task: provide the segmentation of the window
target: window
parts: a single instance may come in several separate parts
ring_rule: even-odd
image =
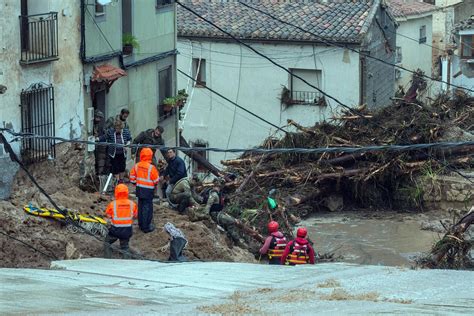
[[[95,15],[97,16],[101,16],[105,15],[105,9],[104,5],[101,4],[100,5],[98,0],[95,0]]]
[[[207,173],[208,171],[208,169],[194,160],[193,161],[193,172],[200,173]],[[192,145],[193,148],[206,148],[208,147],[208,143],[200,140],[199,141],[193,142]],[[206,160],[208,160],[208,151],[199,151],[198,153]]]
[[[426,37],[426,25],[424,25],[420,27],[419,32],[419,42],[420,44],[425,43],[426,43],[427,38]]]
[[[165,112],[164,109],[163,100],[169,97],[172,97],[172,70],[171,66],[158,72],[158,114],[159,120],[161,120],[170,116],[171,116],[171,112]]]
[[[396,47],[396,51],[395,62],[397,63],[401,63],[402,61],[402,50],[400,46],[398,46]]]
[[[156,6],[157,8],[162,6],[169,5],[173,3],[173,0],[156,0]]]
[[[319,91],[311,87],[300,79],[294,76],[290,75],[289,81],[290,93],[288,102],[285,101],[285,103],[290,104],[306,104],[313,105],[317,104],[321,95]],[[291,73],[303,79],[313,85],[319,88],[320,86],[322,73],[321,70],[309,69],[290,69]]]
[[[43,136],[55,136],[54,105],[54,90],[52,85],[48,85],[41,83],[31,85],[28,89],[22,90],[20,96],[21,118],[22,126],[21,131],[24,133],[31,133]],[[49,139],[27,138],[23,139],[21,148],[22,160],[26,163],[31,163],[55,157],[55,153],[54,144]]]
[[[466,59],[474,58],[474,35],[462,35],[460,39],[461,39],[461,58],[468,58]]]
[[[205,59],[193,58],[193,77],[196,81],[195,82],[195,86],[198,87],[202,87],[206,86],[206,61]]]

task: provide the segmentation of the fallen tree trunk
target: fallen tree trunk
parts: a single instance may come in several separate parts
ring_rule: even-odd
[[[207,169],[213,174],[218,177],[222,177],[221,171],[204,158],[199,152],[184,152],[185,154],[198,163]],[[181,134],[180,136],[180,146],[182,147],[186,147],[190,148],[189,144],[187,142]]]
[[[260,242],[263,243],[265,242],[265,238],[257,231],[249,227],[236,218],[235,220],[235,225],[250,236]]]

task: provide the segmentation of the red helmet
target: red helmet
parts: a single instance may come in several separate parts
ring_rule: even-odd
[[[304,238],[306,237],[307,233],[307,229],[303,227],[299,228],[297,230],[297,237]]]
[[[276,221],[271,221],[270,223],[269,221],[267,228],[268,226],[268,231],[271,233],[276,232],[278,231],[279,225]]]

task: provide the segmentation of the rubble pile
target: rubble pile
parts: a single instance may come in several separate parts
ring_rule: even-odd
[[[405,196],[409,207],[420,209],[423,205],[413,181],[414,176],[426,173],[446,174],[462,168],[472,168],[474,161],[472,157],[472,146],[448,148],[428,148],[411,151],[380,151],[353,153],[348,152],[315,154],[301,154],[297,153],[271,154],[245,153],[237,159],[222,161],[228,173],[236,174],[236,180],[227,183],[231,204],[228,208],[234,216],[246,219],[256,227],[260,227],[271,218],[283,222],[288,229],[300,218],[321,210],[341,210],[347,208],[381,209],[402,207],[396,198],[401,195]],[[310,127],[303,127],[289,119],[288,124],[298,131],[286,134],[282,139],[268,138],[260,148],[290,148],[359,147],[385,145],[407,145],[448,141],[474,141],[474,98],[462,92],[457,92],[452,95],[442,94],[428,104],[413,100],[409,102],[402,99],[387,107],[372,111],[364,107],[344,111],[330,123],[326,122]],[[271,189],[277,189],[276,198],[281,206],[274,212],[265,207],[265,198]],[[249,214],[241,210],[255,210]]]
[[[16,176],[11,198],[7,201],[0,201],[0,212],[2,216],[0,223],[1,231],[27,244],[27,245],[4,235],[0,235],[0,267],[49,267],[51,260],[73,259],[103,256],[103,245],[101,241],[59,221],[30,215],[23,210],[23,206],[30,204],[40,207],[53,207],[31,182],[24,172],[20,170]],[[251,262],[255,260],[249,252],[233,245],[224,232],[220,231],[216,225],[208,221],[190,223],[188,215],[180,215],[174,210],[154,204],[154,222],[157,228],[153,233],[144,234],[134,225],[134,233],[130,242],[131,249],[137,256],[166,261],[170,253],[165,247],[168,243],[168,235],[162,228],[167,221],[172,223],[183,232],[189,242],[183,253],[190,260],[213,261],[211,260]],[[112,200],[112,196],[101,196],[97,193],[84,191],[80,187],[80,175],[84,152],[83,146],[61,144],[56,147],[56,159],[41,162],[27,167],[38,182],[61,208],[73,210],[81,213],[99,216],[104,216],[107,204]],[[27,246],[31,246],[48,255],[42,254]],[[121,258],[121,253],[115,252],[114,257]],[[130,186],[131,192],[135,191]]]

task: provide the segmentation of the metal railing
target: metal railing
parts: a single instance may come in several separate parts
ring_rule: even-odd
[[[289,101],[293,104],[308,104],[312,105],[317,104],[319,99],[321,95],[319,92],[299,91],[291,91],[291,101]]]
[[[31,15],[19,17],[20,21],[20,29],[21,55],[20,62],[24,64],[34,63],[44,61],[53,60],[58,58],[58,21],[57,12],[51,12],[47,13]]]
[[[52,85],[39,83],[31,86],[27,89],[22,91],[20,95],[21,99],[21,109],[22,133],[31,133],[43,136],[55,136],[54,103],[54,89]],[[27,164],[41,161],[50,158],[55,158],[55,147],[51,140],[47,139],[29,138],[23,138],[21,152],[23,161]]]

